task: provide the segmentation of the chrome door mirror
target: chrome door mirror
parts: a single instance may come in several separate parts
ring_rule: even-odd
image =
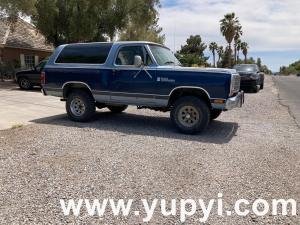
[[[134,66],[136,67],[140,67],[144,64],[143,63],[141,56],[137,55],[135,55],[134,58]]]

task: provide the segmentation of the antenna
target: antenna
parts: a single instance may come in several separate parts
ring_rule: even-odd
[[[174,26],[173,39],[173,49],[174,59],[173,59],[175,63],[176,60],[175,54],[176,52],[176,36],[175,38],[176,30],[176,22],[174,22]],[[175,71],[175,64],[174,62],[173,65]]]

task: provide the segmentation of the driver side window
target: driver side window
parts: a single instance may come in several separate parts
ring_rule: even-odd
[[[118,65],[122,65],[133,66],[134,64],[134,57],[137,55],[141,56],[141,57],[144,63],[145,62],[144,55],[143,47],[141,46],[125,46],[120,49],[117,56],[115,64]]]

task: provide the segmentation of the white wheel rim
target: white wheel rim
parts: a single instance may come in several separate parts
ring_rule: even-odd
[[[86,109],[84,102],[78,97],[74,98],[71,102],[70,107],[71,111],[74,115],[80,117],[78,116],[82,116],[85,113]]]
[[[26,79],[21,79],[21,83],[20,81],[22,87],[24,88],[28,88],[30,85],[28,80]]]
[[[200,120],[200,116],[199,113],[195,107],[191,106],[184,106],[179,110],[178,115],[178,119],[181,124],[186,127],[192,127],[196,125],[199,121]]]

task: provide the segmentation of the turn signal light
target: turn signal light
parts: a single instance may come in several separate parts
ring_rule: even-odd
[[[45,85],[46,81],[46,76],[45,72],[41,72],[40,78],[41,82],[41,85]]]
[[[223,99],[217,99],[213,100],[214,103],[219,104],[224,104],[225,102],[225,100]]]

